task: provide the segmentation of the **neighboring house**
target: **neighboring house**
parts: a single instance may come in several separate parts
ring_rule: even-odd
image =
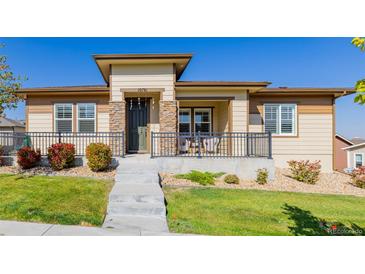
[[[347,147],[354,145],[354,143],[342,136],[338,134],[336,134],[335,141],[335,165],[334,169],[338,171],[344,171],[347,167],[348,169],[348,158],[347,160],[348,153],[343,149]]]
[[[355,137],[350,140],[353,144],[357,145],[355,144],[358,144],[365,143],[365,139],[359,137]]]
[[[364,143],[354,144],[350,146],[343,148],[344,152],[345,150],[347,154],[347,170],[350,171],[361,166],[365,166],[365,141]]]
[[[333,170],[335,149],[335,99],[353,92],[342,88],[268,88],[271,82],[233,82],[179,81],[181,76],[192,58],[192,54],[102,54],[93,57],[106,83],[102,86],[79,86],[40,88],[29,88],[21,90],[26,100],[26,130],[30,132],[77,132],[81,133],[104,132],[125,132],[125,150],[130,153],[143,152],[155,155],[182,156],[227,156],[237,157],[256,156],[270,156],[267,151],[271,151],[277,167],[286,167],[288,160],[296,159],[320,160],[324,171],[329,172]],[[266,132],[271,132],[272,138]]]
[[[13,132],[24,132],[25,130],[25,126],[24,122],[11,119],[7,118],[3,116],[0,116],[0,133],[8,132],[12,133]]]
[[[0,116],[0,146],[3,154],[8,152],[10,151],[14,151],[14,148],[19,146],[19,144],[21,144],[23,138],[14,138],[14,136],[18,134],[20,136],[22,135],[18,133],[21,133],[25,132],[25,125],[23,121],[20,121],[7,118],[3,116]]]

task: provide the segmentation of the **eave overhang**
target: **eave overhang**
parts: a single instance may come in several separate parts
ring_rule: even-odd
[[[192,58],[192,54],[97,54],[92,56],[93,57],[102,75],[105,82],[109,84],[109,76],[111,72],[111,66],[121,64],[174,64],[176,71],[176,79],[178,80]]]
[[[333,96],[337,98],[338,97],[344,96],[352,94],[356,92],[353,88],[265,88],[263,89],[250,91],[251,94],[266,95],[329,95]]]

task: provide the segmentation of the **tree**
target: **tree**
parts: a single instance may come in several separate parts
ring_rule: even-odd
[[[16,77],[7,63],[7,57],[0,54],[0,115],[4,114],[5,109],[9,109],[16,108],[19,101],[23,100],[21,96],[17,92],[21,88],[22,82],[26,79],[19,76]],[[0,49],[5,46],[0,44]]]
[[[356,82],[355,88],[357,92],[357,94],[354,100],[354,102],[364,105],[365,103],[365,79],[362,79]],[[361,37],[356,37],[352,40],[352,44],[359,48],[363,53],[365,50],[365,38]]]

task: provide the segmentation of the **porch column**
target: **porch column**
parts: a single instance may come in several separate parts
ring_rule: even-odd
[[[236,95],[234,99],[230,101],[230,113],[231,111],[230,130],[233,132],[248,132],[248,98],[246,90],[245,92],[239,95]],[[247,153],[246,149],[246,145],[242,142],[238,140],[235,141],[231,141],[231,152],[233,153],[236,151],[240,152],[240,155],[244,155]],[[247,138],[245,141],[248,142]]]
[[[126,149],[126,145],[125,147],[126,141],[126,135],[125,137],[126,131],[126,103],[123,99],[122,101],[110,101],[109,104],[109,128],[110,132],[124,132],[124,147],[122,148],[125,153]],[[111,145],[112,150],[117,151],[117,146],[121,143],[114,140],[113,141]]]
[[[161,100],[159,103],[159,116],[160,128],[160,132],[168,132],[177,133],[177,114],[178,104],[176,100],[166,101]],[[176,137],[172,135],[171,138],[164,138],[160,144],[161,154],[168,155],[175,155],[177,148],[177,141]]]

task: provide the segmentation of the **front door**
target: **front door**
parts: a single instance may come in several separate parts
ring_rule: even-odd
[[[149,100],[145,99],[131,98],[126,100],[127,104],[127,108],[128,126],[127,130],[128,132],[128,152],[134,153],[139,152],[147,152],[147,126],[148,118]]]

